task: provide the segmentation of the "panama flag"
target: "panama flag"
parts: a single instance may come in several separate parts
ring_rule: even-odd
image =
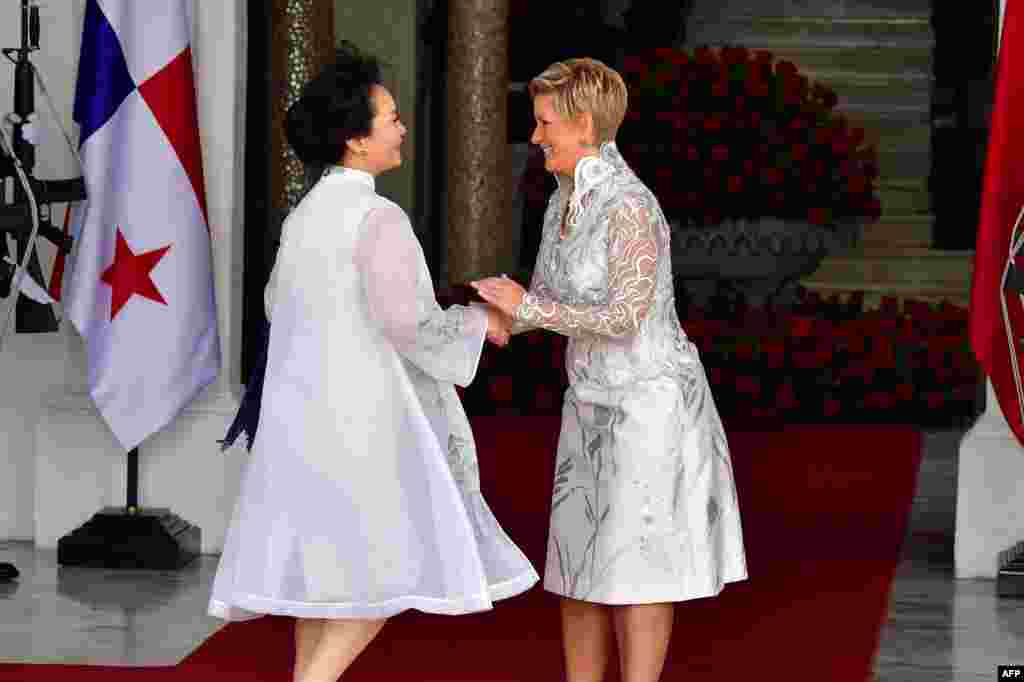
[[[87,0],[73,117],[80,126],[80,148],[88,199],[79,216],[77,254],[64,291],[68,316],[85,341],[88,361],[88,386],[94,402],[122,446],[128,450],[169,423],[219,373],[220,361],[207,215],[195,99],[187,0]]]

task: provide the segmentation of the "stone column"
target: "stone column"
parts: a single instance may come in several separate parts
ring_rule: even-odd
[[[305,169],[287,143],[284,130],[285,113],[299,96],[305,84],[319,73],[323,66],[333,61],[335,45],[334,30],[334,0],[273,0],[270,20],[272,53],[270,57],[270,105],[271,115],[269,184],[271,204],[280,221],[302,196],[306,184]]]
[[[512,269],[515,262],[511,220],[511,202],[512,182],[507,140],[508,46],[508,0],[461,0],[450,3],[448,34],[447,108],[448,112],[447,277],[449,284],[462,284],[471,279]]]

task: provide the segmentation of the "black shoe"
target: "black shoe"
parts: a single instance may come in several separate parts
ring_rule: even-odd
[[[14,565],[9,563],[0,563],[0,582],[4,582],[11,581],[17,578],[20,574]]]

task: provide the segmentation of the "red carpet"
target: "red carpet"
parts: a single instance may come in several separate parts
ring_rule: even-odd
[[[786,679],[792,681],[863,682],[868,679],[913,494],[921,443],[919,432],[907,426],[789,426],[783,432],[729,433],[743,519],[750,580],[727,586],[720,597],[679,604],[665,680]],[[554,598],[537,588],[527,594],[498,604],[490,613],[445,618],[413,612],[395,618],[344,678],[349,682],[557,682],[562,679],[557,608]],[[481,417],[473,420],[481,456],[484,489],[498,519],[541,571],[558,420],[551,417]],[[112,682],[234,680],[290,681],[291,620],[265,618],[221,629],[178,667],[139,669],[41,665],[0,665],[0,680],[26,682],[108,680]]]

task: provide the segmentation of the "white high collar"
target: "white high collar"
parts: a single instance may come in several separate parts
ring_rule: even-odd
[[[343,166],[336,165],[330,167],[325,171],[325,175],[332,175],[347,180],[358,182],[365,185],[374,190],[375,190],[375,177],[370,173],[360,170]]]
[[[585,156],[576,163],[566,218],[567,226],[570,230],[575,227],[583,209],[582,198],[592,189],[615,173],[616,167],[606,156],[611,152],[618,153],[613,143],[605,142],[601,147],[597,156]],[[560,190],[564,191],[562,176],[556,176]]]

